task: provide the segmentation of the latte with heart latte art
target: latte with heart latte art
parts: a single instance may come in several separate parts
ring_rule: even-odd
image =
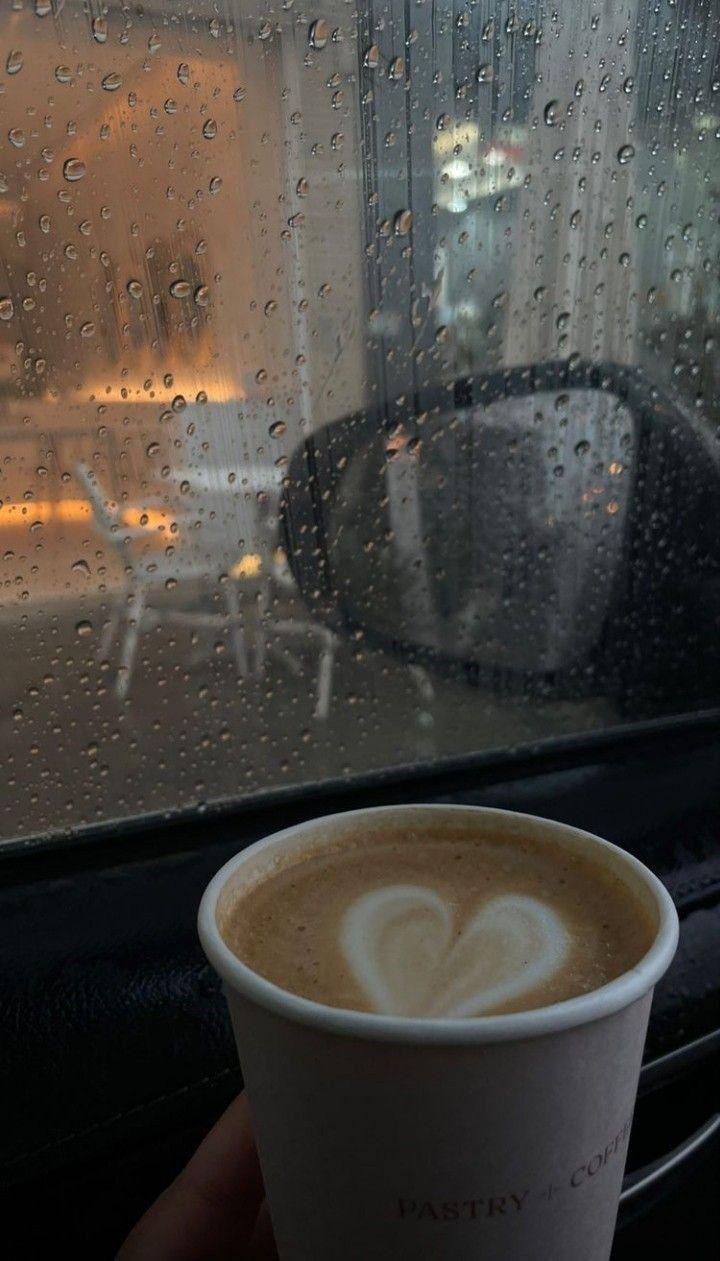
[[[651,946],[656,929],[649,909],[614,869],[579,848],[554,842],[459,824],[352,831],[327,843],[315,842],[265,867],[224,911],[217,924],[226,943],[248,967],[284,989],[329,1006],[396,1016],[462,1018],[508,1013],[545,1006],[597,989],[635,966]]]

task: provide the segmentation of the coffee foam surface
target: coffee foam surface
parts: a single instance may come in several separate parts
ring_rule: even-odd
[[[602,986],[638,962],[651,943],[656,928],[637,898],[614,872],[578,850],[516,834],[510,836],[469,828],[400,828],[396,825],[385,833],[355,834],[262,860],[246,885],[224,901],[217,923],[226,942],[248,966],[281,987],[324,1004],[391,1015],[456,1018],[496,1014],[547,1005]]]
[[[510,895],[495,897],[479,908],[459,932],[456,928],[454,912],[445,899],[431,889],[415,885],[394,885],[367,893],[352,903],[343,917],[339,933],[343,952],[372,1009],[379,1013],[459,1018],[483,1014],[489,1009],[516,998],[552,978],[567,957],[570,938],[558,914],[535,898]]]

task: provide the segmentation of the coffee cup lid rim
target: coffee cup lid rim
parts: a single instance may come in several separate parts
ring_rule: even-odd
[[[652,871],[627,851],[585,830],[539,816],[491,807],[433,803],[411,803],[362,809],[311,819],[267,836],[246,847],[223,865],[206,888],[198,912],[198,933],[206,955],[227,986],[259,1006],[293,1022],[334,1033],[368,1040],[431,1045],[459,1043],[466,1045],[522,1040],[574,1028],[617,1013],[650,992],[673,958],[679,937],[678,915],[668,891]],[[464,1018],[422,1018],[384,1015],[327,1006],[288,991],[266,979],[242,962],[225,943],[216,924],[216,906],[223,887],[236,870],[258,851],[318,826],[362,816],[411,812],[464,813],[528,823],[538,830],[591,842],[617,855],[623,865],[640,877],[655,899],[659,919],[657,934],[648,951],[635,966],[596,990],[544,1007],[512,1013]]]

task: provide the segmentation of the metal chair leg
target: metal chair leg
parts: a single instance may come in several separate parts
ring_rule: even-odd
[[[255,652],[255,673],[259,678],[264,674],[266,654],[265,629],[265,615],[269,606],[270,598],[269,582],[265,580],[261,586],[257,606],[257,622],[254,640]]]
[[[335,636],[328,630],[322,630],[322,636],[324,643],[319,662],[317,696],[314,712],[314,717],[320,720],[328,719],[332,690],[332,677],[334,664],[335,644]]]
[[[141,626],[145,610],[146,592],[141,588],[131,594],[125,624],[125,630],[116,682],[116,693],[119,699],[126,699],[129,690],[134,662],[141,631]]]
[[[106,659],[118,630],[120,622],[120,613],[116,603],[108,620],[103,627],[101,638],[98,646],[97,655],[99,661],[103,661]]]
[[[237,590],[233,584],[228,582],[225,587],[225,601],[231,621],[231,631],[238,671],[240,676],[244,678],[248,673],[248,660],[245,633],[241,618],[240,607]]]

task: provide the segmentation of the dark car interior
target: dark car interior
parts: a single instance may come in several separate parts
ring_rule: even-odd
[[[198,943],[197,907],[211,876],[239,850],[287,826],[334,812],[384,804],[434,802],[500,807],[566,823],[609,840],[646,864],[670,892],[681,922],[678,951],[654,996],[611,1258],[716,1257],[720,1232],[720,186],[720,13],[708,0],[662,0],[657,6],[377,0],[302,11],[292,0],[128,4],[14,0],[0,11],[0,558],[0,936],[0,1200],[6,1257],[110,1259],[243,1085],[222,985]]]

